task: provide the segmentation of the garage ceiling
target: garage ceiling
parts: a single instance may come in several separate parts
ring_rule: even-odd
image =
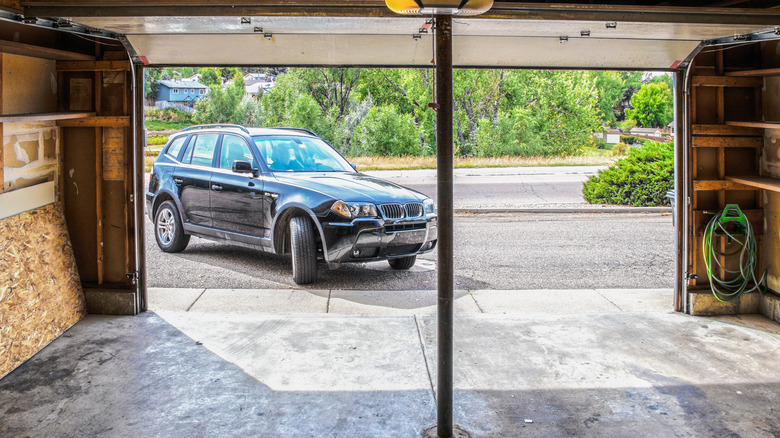
[[[21,2],[25,16],[63,18],[93,28],[125,36],[139,58],[153,65],[376,66],[430,67],[433,54],[431,32],[424,32],[428,17],[403,17],[394,15],[384,6],[384,0],[266,0],[250,1],[126,0],[29,0]],[[497,2],[487,14],[477,17],[455,17],[453,24],[454,66],[459,67],[544,67],[559,68],[668,69],[687,58],[702,42],[725,38],[774,37],[780,24],[780,9],[768,9],[766,1],[691,1],[677,2],[645,1],[613,1],[608,5],[595,5],[590,2]]]

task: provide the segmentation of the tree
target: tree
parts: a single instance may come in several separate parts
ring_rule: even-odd
[[[213,86],[211,85],[220,86],[221,84],[221,79],[219,71],[213,68],[203,68],[198,71],[201,75],[200,82],[208,86]]]
[[[145,98],[152,100],[156,100],[157,96],[159,92],[159,82],[157,81],[162,80],[163,70],[159,68],[152,68],[144,70],[144,94]]]
[[[673,118],[673,99],[671,91],[665,82],[657,82],[644,85],[632,98],[631,103],[634,108],[626,111],[627,117],[635,120],[639,126],[648,127],[665,127]]]

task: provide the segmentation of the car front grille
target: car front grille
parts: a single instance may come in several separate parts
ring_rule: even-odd
[[[414,203],[407,203],[405,206],[407,217],[412,218],[419,217],[423,215],[423,207],[421,203],[412,202]]]
[[[393,204],[383,204],[380,206],[383,216],[387,219],[400,219],[404,217],[404,209],[402,204],[391,203]]]
[[[419,222],[415,223],[410,223],[391,225],[387,225],[385,229],[387,233],[393,233],[405,231],[410,231],[425,230],[428,225],[424,222]]]
[[[392,219],[413,218],[422,217],[424,214],[424,210],[422,204],[418,202],[412,202],[405,204],[395,203],[383,204],[379,206],[385,219]]]

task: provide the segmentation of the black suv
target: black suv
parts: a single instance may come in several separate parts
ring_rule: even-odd
[[[154,225],[156,241],[162,251],[179,252],[186,248],[191,235],[280,254],[292,253],[293,280],[299,284],[313,283],[317,278],[317,260],[323,260],[333,269],[346,262],[362,262],[387,259],[393,269],[409,269],[414,265],[417,254],[431,251],[437,243],[437,218],[432,200],[423,194],[359,172],[337,151],[311,131],[294,128],[252,128],[223,124],[192,126],[170,137],[153,166],[146,198],[147,212]]]

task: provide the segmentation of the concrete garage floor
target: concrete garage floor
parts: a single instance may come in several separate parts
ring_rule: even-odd
[[[63,437],[75,436],[140,437],[256,436],[415,437],[435,422],[435,401],[431,382],[435,382],[436,342],[435,293],[315,291],[252,291],[154,290],[150,300],[155,311],[134,317],[90,316],[0,381],[0,436]],[[455,330],[455,420],[475,437],[540,437],[711,436],[780,437],[780,325],[759,316],[716,318],[692,317],[667,311],[671,293],[665,290],[640,291],[579,291],[587,300],[576,299],[577,291],[495,291],[457,292]]]

